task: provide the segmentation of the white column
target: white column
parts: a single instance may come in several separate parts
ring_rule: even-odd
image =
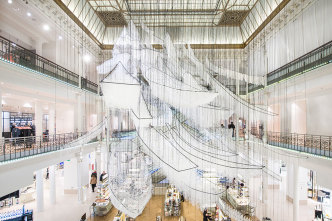
[[[239,106],[238,102],[234,101],[235,103],[235,126],[236,134],[235,139],[236,137],[236,142],[240,141],[239,140]],[[236,76],[236,95],[238,96],[240,95],[240,91],[239,76]]]
[[[83,197],[82,184],[81,180],[82,181],[81,177],[82,163],[82,159],[80,155],[78,158],[77,156],[77,182],[78,196],[78,200],[79,202],[83,202]]]
[[[121,109],[118,109],[118,131],[122,131],[123,128],[122,127],[123,115]]]
[[[51,204],[55,205],[54,204],[56,203],[56,181],[55,176],[56,178],[55,173],[55,166],[53,165],[49,167],[49,174],[50,190],[50,200]]]
[[[263,131],[263,135],[262,139],[264,143],[267,143],[267,139],[268,125],[267,126],[268,120],[268,115],[263,113],[261,113],[263,120],[262,119]],[[268,108],[268,101],[269,97],[265,94],[263,94],[263,100],[266,108],[267,106]]]
[[[43,112],[41,103],[36,101],[35,104],[35,124],[36,136],[41,136],[43,131],[42,126],[42,124]]]
[[[96,170],[98,175],[100,175],[102,173],[101,162],[102,164],[101,155],[101,148],[100,143],[96,149],[95,153],[96,165]]]
[[[262,171],[262,198],[263,206],[262,210],[264,218],[265,217],[269,217],[268,212],[268,203],[269,205],[268,198],[268,185],[269,187],[268,180],[268,174],[266,172]],[[264,156],[262,162],[263,160],[263,164],[267,169],[268,165],[268,160],[266,156]]]
[[[293,166],[293,193],[294,197],[293,198],[293,221],[299,221],[299,169],[298,162],[294,161]]]
[[[42,42],[44,41],[40,39],[36,39],[35,42],[36,54],[39,54],[37,55],[43,56],[42,50],[42,46],[44,42]]]
[[[1,101],[0,106],[0,138],[2,138],[3,127],[2,116],[2,89],[0,85],[0,103]]]
[[[36,196],[37,210],[38,212],[42,212],[44,209],[44,197],[43,180],[43,170],[41,169],[37,171],[36,172]]]
[[[97,97],[96,99],[96,103],[97,107],[96,110],[97,114],[96,112],[97,116],[97,124],[98,124],[103,120],[102,107],[102,99],[99,97]],[[101,134],[98,135],[98,140],[102,139],[101,138]]]
[[[84,123],[85,119],[84,114],[84,109],[82,103],[83,97],[84,96],[80,94],[76,94],[76,100],[77,102],[74,108],[74,112],[75,116],[74,123],[75,131],[82,132],[84,129]]]
[[[113,128],[111,124],[112,124],[113,118],[112,119],[113,115],[112,116],[111,118],[110,109],[105,110],[107,111],[107,117],[106,132],[105,137],[106,135],[106,146],[109,147],[110,141],[110,137],[113,131],[111,131]]]
[[[53,105],[49,105],[49,109],[48,124],[49,134],[52,135],[56,133],[56,116],[55,105],[51,104]]]

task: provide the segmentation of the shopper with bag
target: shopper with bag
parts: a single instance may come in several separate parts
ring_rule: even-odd
[[[96,186],[97,182],[97,178],[95,176],[91,176],[90,182],[92,189],[92,191],[93,193]]]

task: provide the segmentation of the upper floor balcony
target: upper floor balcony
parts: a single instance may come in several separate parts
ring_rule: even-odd
[[[53,79],[58,81],[93,93],[98,94],[98,84],[95,83],[71,71],[65,68],[60,66],[53,62],[29,50],[14,43],[7,39],[0,36],[0,60],[3,62],[7,62],[14,65],[27,69],[31,70],[37,73],[42,75]]]

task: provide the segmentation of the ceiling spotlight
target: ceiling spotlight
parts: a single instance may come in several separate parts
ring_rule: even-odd
[[[8,0],[8,3],[11,4],[12,4],[12,0]]]
[[[86,62],[90,62],[91,58],[90,55],[87,54],[83,56],[83,60]]]
[[[50,29],[49,25],[45,24],[44,26],[43,24],[43,29],[46,31],[50,30]]]
[[[30,17],[31,15],[31,13],[29,12],[27,12],[27,16]]]
[[[26,102],[23,106],[23,107],[30,108],[32,107],[31,104],[27,103]]]
[[[64,38],[61,36],[59,36],[58,39],[61,40]]]

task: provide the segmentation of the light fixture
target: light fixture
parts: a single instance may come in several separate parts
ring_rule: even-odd
[[[2,101],[2,105],[6,105],[6,103],[3,99]]]
[[[23,107],[30,108],[32,107],[31,104],[27,103],[26,102],[23,106]]]
[[[91,58],[90,55],[87,54],[83,56],[83,60],[86,62],[90,62]]]
[[[27,16],[30,17],[31,15],[31,13],[29,12],[27,12]]]
[[[49,25],[45,24],[44,23],[43,28],[46,32],[47,31],[51,29],[50,28]]]
[[[62,40],[63,38],[60,34],[58,38],[60,40]]]
[[[12,4],[12,0],[8,0],[8,3],[11,4]]]

